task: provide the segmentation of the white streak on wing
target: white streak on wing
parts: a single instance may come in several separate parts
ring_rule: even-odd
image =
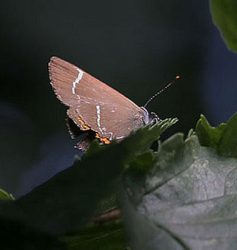
[[[118,140],[124,138],[126,136],[119,136],[115,138]]]
[[[97,121],[97,125],[100,132],[102,136],[110,135],[109,136],[109,140],[112,140],[113,136],[113,133],[111,132],[106,132],[106,128],[102,127],[104,128],[101,128],[101,110],[99,105],[96,105]]]
[[[101,118],[100,114],[101,114],[100,106],[98,105],[96,105],[97,120],[97,125],[102,135],[103,135],[103,132],[101,128],[100,122]]]
[[[113,133],[111,132],[107,132],[105,133],[109,135],[109,140],[111,141],[113,137]]]
[[[72,93],[75,94],[76,85],[79,83],[83,76],[84,72],[78,68],[76,68],[78,72],[78,76],[77,77],[72,84]]]

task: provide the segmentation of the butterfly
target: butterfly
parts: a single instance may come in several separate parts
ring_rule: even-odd
[[[78,67],[68,62],[57,57],[51,57],[49,64],[49,75],[51,84],[57,97],[62,103],[68,107],[67,113],[68,117],[68,125],[70,133],[73,138],[83,135],[76,147],[82,150],[86,150],[92,139],[97,138],[104,144],[109,144],[112,140],[119,141],[128,136],[133,131],[147,124],[153,123],[157,123],[159,119],[155,113],[149,113],[145,107],[140,107],[123,95],[103,82],[97,79]],[[150,98],[148,102],[161,92],[160,90],[157,94]]]

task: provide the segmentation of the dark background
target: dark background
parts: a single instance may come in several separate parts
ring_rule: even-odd
[[[213,125],[226,121],[236,110],[236,100],[237,90],[236,79],[237,59],[236,55],[228,51],[218,31],[212,22],[207,1],[174,0],[132,1],[123,0],[117,1],[48,1],[44,0],[38,1],[26,0],[24,1],[5,1],[1,3],[0,14],[1,21],[0,58],[0,78],[1,82],[0,101],[0,186],[16,196],[23,194],[61,170],[71,165],[77,152],[73,148],[74,143],[67,133],[65,125],[66,108],[56,99],[49,83],[47,66],[50,56],[56,55],[77,65],[121,92],[141,106],[158,90],[178,74],[182,76],[182,80],[151,103],[148,109],[157,113],[161,118],[170,117],[178,117],[180,121],[170,132],[181,131],[187,133],[194,125],[202,112]]]

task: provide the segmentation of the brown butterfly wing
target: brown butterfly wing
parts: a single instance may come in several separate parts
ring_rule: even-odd
[[[73,107],[69,108],[68,113],[69,117],[77,124],[81,127],[81,129],[87,130],[87,127],[83,124],[89,124],[91,129],[96,132],[101,136],[99,137],[105,137],[109,139],[109,140],[114,139],[121,139],[129,134],[131,131],[140,127],[144,124],[143,119],[144,113],[143,115],[143,110],[139,110],[137,113],[126,110],[119,111],[121,108],[121,106],[113,105],[112,107],[110,103],[86,103],[79,107]],[[84,123],[82,122],[80,116],[84,121]],[[90,116],[87,116],[89,112]]]
[[[51,83],[57,96],[65,105],[69,106],[68,115],[82,130],[88,130],[90,129],[98,133],[99,137],[105,137],[109,139],[120,139],[128,135],[133,130],[145,124],[143,120],[145,115],[143,110],[130,100],[112,88],[75,66],[63,60],[56,57],[52,57],[49,64],[49,71]]]

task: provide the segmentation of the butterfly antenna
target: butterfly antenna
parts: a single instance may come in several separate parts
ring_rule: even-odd
[[[164,87],[156,93],[147,101],[143,107],[146,108],[147,105],[155,98],[167,89],[172,85],[178,80],[182,78],[181,77],[177,75],[174,80],[169,83]]]

